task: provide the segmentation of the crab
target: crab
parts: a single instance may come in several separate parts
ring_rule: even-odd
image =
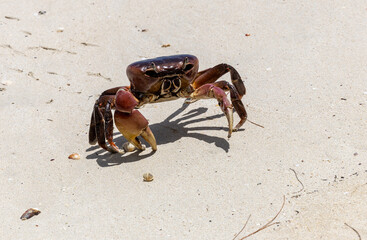
[[[247,118],[247,113],[241,100],[246,91],[244,84],[238,72],[230,65],[222,63],[206,70],[198,71],[199,65],[197,57],[187,54],[166,56],[143,60],[130,64],[127,68],[126,72],[131,86],[122,86],[109,89],[103,92],[94,104],[89,132],[89,143],[93,145],[97,143],[102,148],[112,153],[121,152],[113,140],[114,121],[118,130],[126,139],[130,143],[140,150],[145,149],[138,137],[142,137],[151,147],[153,151],[157,151],[157,144],[153,133],[149,127],[148,121],[137,109],[146,104],[153,103],[163,102],[182,98],[186,98],[185,103],[189,104],[201,99],[216,99],[228,122],[228,138],[244,124]],[[233,108],[235,109],[240,118],[240,122],[233,128]],[[222,76],[228,72],[230,73],[231,83],[222,80],[216,81]],[[228,100],[226,93],[229,91],[231,101]],[[114,116],[111,110],[115,110]]]

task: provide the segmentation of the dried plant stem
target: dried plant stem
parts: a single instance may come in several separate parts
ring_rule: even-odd
[[[234,240],[238,237],[236,236],[240,236],[239,235],[245,228],[251,216],[251,214],[250,214],[247,220],[242,228],[235,236],[232,240]]]
[[[285,196],[283,196],[283,203],[280,209],[276,215],[268,222],[263,226],[259,228],[259,229],[245,236],[240,239],[241,240],[245,239],[263,230],[275,224],[279,224],[279,222],[273,222],[279,215],[283,209],[285,204]],[[250,217],[249,217],[244,226],[241,230],[236,236],[235,238],[242,232],[247,224],[248,221]]]
[[[265,127],[261,125],[251,121],[247,119],[247,121],[259,127],[263,128]]]
[[[358,236],[359,240],[361,240],[361,237],[357,230],[346,223],[344,223],[344,224],[353,230]]]
[[[301,185],[303,187],[298,191],[293,193],[298,193],[302,191],[303,189],[304,191],[304,186],[302,182],[300,181],[296,172],[294,169],[290,168],[291,171],[293,171],[297,180]]]

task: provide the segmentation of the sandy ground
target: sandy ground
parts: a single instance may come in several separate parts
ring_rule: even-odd
[[[367,1],[290,1],[286,0],[264,1],[229,0],[225,1],[107,1],[89,0],[67,1],[1,0],[0,5],[0,132],[1,136],[0,155],[0,239],[232,239],[251,214],[248,225],[238,239],[266,224],[280,209],[284,195],[286,199],[284,208],[275,221],[280,222],[254,235],[248,239],[352,239],[367,238],[367,38]],[[249,123],[227,140],[227,122],[215,100],[202,100],[183,109],[183,100],[145,106],[141,111],[147,118],[159,144],[157,153],[152,154],[151,150],[122,155],[112,155],[98,147],[88,145],[87,133],[93,104],[104,89],[129,84],[125,72],[126,66],[136,60],[180,53],[194,54],[200,59],[201,70],[223,62],[233,65],[243,77],[248,92],[244,99],[250,120],[262,124],[264,129]],[[30,207],[39,208],[42,213],[26,221],[19,220],[22,213]],[[156,179],[149,183],[141,181],[144,172],[151,172]],[[74,152],[81,153],[81,160],[69,160],[68,155]],[[120,147],[125,141],[116,130],[115,141]],[[162,44],[171,44],[163,49]]]

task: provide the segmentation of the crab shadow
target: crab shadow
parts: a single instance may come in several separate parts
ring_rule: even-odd
[[[169,116],[162,122],[149,125],[155,136],[158,146],[174,142],[182,138],[194,138],[211,144],[215,144],[215,146],[222,149],[227,153],[229,150],[229,142],[224,138],[214,136],[210,136],[197,131],[219,130],[224,131],[228,131],[228,127],[186,127],[190,124],[201,122],[223,117],[223,114],[219,114],[207,117],[196,118],[206,112],[208,109],[204,107],[200,107],[192,110],[184,114],[180,118],[173,120],[173,119],[185,110],[189,105],[184,103],[182,106]],[[144,151],[135,151],[131,153],[119,154],[112,154],[108,152],[96,145],[87,149],[88,152],[99,150],[88,155],[86,159],[96,159],[97,164],[102,167],[106,167],[118,165],[125,163],[138,161],[151,156],[155,153],[148,148]],[[126,139],[118,133],[113,134],[120,136],[114,139],[115,143],[119,146],[126,142]],[[144,144],[149,147],[149,145],[142,139],[141,139]]]

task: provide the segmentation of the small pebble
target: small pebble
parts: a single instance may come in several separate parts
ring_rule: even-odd
[[[150,173],[144,173],[143,176],[143,180],[147,182],[153,181],[153,179],[154,179],[152,174]]]

